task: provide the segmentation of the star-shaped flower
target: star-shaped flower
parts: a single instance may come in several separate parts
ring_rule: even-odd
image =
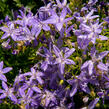
[[[101,39],[102,40],[108,40],[108,37],[100,35],[100,34],[102,31],[102,26],[101,28],[102,23],[98,24],[100,23],[99,22],[92,24],[93,23],[89,24],[91,25],[81,24],[81,29],[86,33],[88,34],[83,35],[79,35],[78,38],[86,38],[90,39],[92,43],[95,43],[97,38]]]
[[[81,69],[83,69],[87,67],[89,72],[89,75],[92,75],[93,73],[94,67],[97,62],[102,60],[109,52],[109,51],[105,51],[98,54],[97,53],[97,52],[94,47],[93,47],[91,51],[91,55],[92,59],[85,62],[81,67]]]
[[[64,57],[62,54],[58,47],[57,48],[54,44],[53,46],[53,49],[56,56],[57,56],[56,61],[57,64],[59,64],[59,67],[61,74],[64,74],[64,70],[65,64],[69,64],[69,65],[74,64],[76,63],[72,60],[70,59],[66,59],[76,50],[73,48],[69,50],[67,50],[67,51],[64,55]]]
[[[91,10],[88,14],[83,17],[76,17],[78,21],[80,21],[82,23],[86,23],[91,20],[100,16],[96,15],[92,16],[94,12],[94,10]]]
[[[41,84],[45,83],[44,82],[41,78],[41,76],[43,76],[45,75],[41,72],[37,71],[33,68],[31,68],[31,72],[28,72],[23,75],[26,76],[31,76],[30,79],[30,81],[35,80],[36,80]]]
[[[13,93],[13,88],[8,88],[7,84],[3,81],[2,82],[2,86],[4,90],[0,89],[0,93],[3,93],[0,95],[0,99],[4,99],[5,97],[9,97],[12,101],[17,102],[17,98],[16,97]]]
[[[45,21],[43,22],[50,24],[54,24],[57,30],[60,31],[61,31],[62,28],[64,23],[69,21],[70,20],[74,19],[72,18],[74,17],[70,17],[65,19],[65,18],[67,14],[67,12],[66,8],[63,8],[62,12],[61,10],[61,13],[59,17],[55,11],[52,11],[52,14],[50,18],[49,18]]]
[[[10,35],[11,37],[14,41],[15,41],[18,34],[19,34],[17,30],[19,29],[15,29],[15,28],[14,24],[15,26],[14,22],[9,22],[7,26],[0,27],[1,30],[5,32],[1,38],[1,39],[5,39],[9,37]]]

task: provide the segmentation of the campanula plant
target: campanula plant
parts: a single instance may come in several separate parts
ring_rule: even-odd
[[[0,98],[1,108],[3,104],[8,104],[16,105],[20,109],[78,109],[87,109],[102,108],[109,107],[106,103],[109,99],[109,46],[108,48],[109,40],[108,26],[109,22],[107,14],[103,19],[99,14],[99,11],[97,7],[100,1],[96,0],[90,0],[84,4],[80,1],[77,5],[71,3],[77,3],[76,0],[70,0],[70,2],[66,0],[42,0],[45,5],[41,7],[33,14],[32,10],[26,8],[18,10],[16,17],[11,20],[8,16],[5,20],[1,21],[0,32],[0,45],[1,52],[0,65]],[[78,4],[82,5],[79,7],[69,8],[72,6],[79,6]],[[9,101],[10,103],[6,103]]]

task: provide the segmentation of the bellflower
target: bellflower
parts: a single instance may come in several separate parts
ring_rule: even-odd
[[[4,90],[0,89],[0,93],[3,93],[0,95],[0,99],[4,99],[5,97],[9,97],[12,101],[17,102],[17,98],[16,97],[13,93],[13,88],[8,88],[7,84],[3,81],[2,82],[2,86]]]
[[[12,70],[12,67],[7,67],[3,69],[3,66],[4,64],[2,60],[0,63],[0,80],[7,82],[7,79],[4,74]]]
[[[20,15],[16,16],[22,20],[16,20],[15,22],[20,25],[24,26],[24,27],[28,25],[28,26],[32,25],[30,23],[31,19],[33,19],[33,15],[31,11],[29,11],[29,12],[26,16],[25,12],[26,14],[26,9],[24,13],[21,9],[20,11],[19,9],[21,16]]]
[[[73,19],[73,17],[70,17],[65,19],[66,15],[67,15],[67,11],[65,7],[61,12],[60,16],[59,17],[55,11],[53,11],[51,17],[49,18],[45,21],[44,22],[48,24],[54,24],[57,30],[60,31],[61,31],[62,28],[64,23],[68,21]]]
[[[53,9],[54,10],[56,9],[52,6],[52,2],[54,1],[49,2],[46,6],[44,6],[40,7],[38,11],[40,15],[42,12],[43,16],[42,14],[43,20],[47,20],[45,19],[49,17],[47,16],[50,16]],[[41,18],[42,19],[39,14],[39,20]],[[45,17],[45,16],[46,16],[47,17]]]
[[[42,29],[46,31],[49,31],[50,29],[50,28],[46,22],[45,21],[41,21],[40,19],[33,17],[35,18],[31,20],[32,29],[31,30],[32,35],[35,35],[36,39],[37,37],[40,33]]]
[[[41,67],[45,71],[47,68],[49,64],[53,64],[53,57],[52,55],[51,52],[50,52],[51,50],[48,50],[48,49],[44,48],[44,52],[46,53],[44,55],[41,55],[42,56],[46,58],[44,62],[43,61]],[[39,55],[40,55],[40,54]]]
[[[89,44],[90,40],[87,38],[78,38],[77,40],[79,48],[79,49],[83,49],[86,50]]]
[[[45,92],[42,96],[42,102],[44,102],[44,104],[42,104],[46,106],[44,107],[49,107],[51,103],[52,104],[56,105],[56,101],[57,102],[55,93],[51,92],[47,90],[45,90]]]
[[[14,22],[9,22],[6,28],[5,26],[1,27],[0,28],[1,30],[5,32],[1,38],[1,39],[5,39],[9,37],[10,35],[13,40],[16,40],[16,38],[18,34],[17,29],[15,29],[15,28],[14,24],[15,26]]]
[[[75,95],[79,87],[80,89],[81,87],[81,90],[89,94],[90,93],[90,89],[88,87],[88,79],[86,77],[86,72],[80,72],[82,73],[78,76],[76,76],[76,78],[71,80],[67,80],[69,84],[73,85],[72,86],[72,90],[71,88],[70,95],[71,97]]]
[[[26,94],[25,91],[20,88],[19,91],[19,93],[21,97],[22,98],[18,99],[18,103],[23,105],[25,108],[26,109],[30,109],[30,105],[32,104],[33,98],[32,100],[33,91],[29,89],[28,90]]]
[[[97,15],[92,16],[94,12],[94,10],[91,10],[86,16],[82,17],[76,17],[78,21],[80,21],[82,23],[88,23],[86,22],[90,21],[95,18],[100,17]]]
[[[48,10],[52,8],[49,8],[53,5],[51,4],[55,2],[54,1],[50,1],[47,5],[43,6],[42,6],[38,9],[41,11],[50,11]],[[47,2],[47,0],[42,0],[45,2]]]
[[[49,51],[47,48],[43,47],[44,54],[42,54],[38,52],[37,54],[45,58],[45,59],[44,63],[43,61],[41,67],[44,71],[49,67],[47,66],[51,64],[52,66],[54,59],[51,52],[51,42],[49,45]]]
[[[82,28],[83,31],[84,29],[84,32],[88,33],[85,35],[81,35],[77,37],[81,38],[87,38],[91,40],[91,42],[95,44],[97,38],[100,38],[102,40],[108,40],[108,37],[100,35],[99,34],[101,33],[102,29],[101,27],[102,23],[98,24],[98,22],[93,24],[92,23],[89,25],[91,26],[89,26],[85,24],[81,24]]]
[[[53,49],[56,56],[57,56],[56,61],[57,64],[59,64],[59,69],[61,74],[64,74],[64,70],[65,64],[69,64],[69,65],[74,64],[76,63],[72,60],[70,59],[66,59],[76,50],[73,48],[67,51],[64,55],[64,58],[61,52],[58,47],[57,48],[54,44],[53,46]]]
[[[22,91],[23,90],[29,89],[37,93],[41,93],[41,90],[35,85],[37,85],[34,81],[28,80],[30,81],[25,81],[25,82],[21,87]]]
[[[31,68],[31,72],[28,72],[23,75],[27,76],[31,76],[30,79],[30,81],[35,80],[36,80],[41,84],[45,83],[44,82],[41,78],[41,76],[43,76],[45,75],[41,72],[37,71],[33,68]]]
[[[92,75],[93,73],[94,67],[97,61],[99,61],[103,59],[109,52],[109,51],[105,51],[100,53],[100,54],[97,55],[96,52],[98,51],[94,50],[96,48],[92,48],[91,52],[91,56],[92,60],[86,61],[81,67],[81,69],[83,69],[87,67],[88,67],[89,75]]]
[[[35,39],[35,38],[32,34],[28,27],[26,26],[24,27],[19,27],[18,29],[19,31],[19,35],[17,35],[16,40],[17,41],[30,41]]]

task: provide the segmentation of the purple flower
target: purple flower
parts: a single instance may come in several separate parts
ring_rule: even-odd
[[[89,75],[92,75],[94,70],[95,65],[97,61],[102,60],[102,58],[104,58],[109,52],[109,51],[105,51],[100,53],[101,54],[96,54],[97,51],[96,50],[95,51],[93,47],[91,51],[91,56],[92,60],[86,61],[81,67],[81,69],[83,69],[87,67],[88,67]]]
[[[40,33],[42,29],[46,31],[49,31],[50,29],[50,28],[46,22],[45,21],[41,21],[40,19],[33,17],[35,18],[31,20],[32,29],[31,30],[32,35],[35,35],[36,39],[37,37]]]
[[[32,42],[30,41],[35,39],[35,38],[32,34],[28,27],[24,26],[26,27],[19,27],[18,29],[19,35],[17,35],[16,40],[17,41],[27,41]]]
[[[86,50],[88,45],[89,45],[90,40],[87,38],[78,38],[77,40],[79,48],[79,49],[83,49]]]
[[[85,24],[81,24],[81,29],[88,34],[83,35],[79,35],[78,38],[86,38],[90,39],[92,43],[95,43],[97,38],[100,38],[101,40],[105,40],[109,39],[105,36],[99,35],[101,33],[102,29],[101,27],[102,23],[98,24],[98,22],[93,24],[91,23],[89,26]]]
[[[0,26],[3,22],[3,20],[0,20]]]
[[[3,81],[2,82],[2,86],[4,90],[0,89],[0,93],[3,93],[0,95],[0,99],[4,99],[6,97],[10,98],[12,101],[17,102],[17,98],[16,97],[13,93],[13,88],[8,88],[7,84]]]
[[[93,61],[89,60],[90,61],[86,61],[81,67],[81,69],[83,69],[87,67],[88,67],[89,75],[92,75],[93,73],[94,65]]]
[[[76,63],[72,60],[70,59],[66,59],[76,50],[73,48],[71,49],[66,51],[65,55],[64,53],[64,58],[61,52],[58,47],[57,48],[54,44],[53,47],[53,49],[56,56],[57,56],[55,64],[59,64],[59,69],[61,74],[64,74],[64,70],[65,64],[69,64],[69,65],[74,64]]]
[[[50,106],[50,104],[54,104],[55,106],[56,102],[56,94],[47,90],[45,90],[44,94],[42,96],[42,101],[41,99],[42,103],[45,103],[43,105],[46,107]]]
[[[36,86],[37,84],[33,81],[29,80],[31,81],[25,81],[25,82],[21,87],[22,90],[30,89],[35,92],[37,93],[41,93],[41,90]]]
[[[12,70],[12,67],[7,67],[3,69],[3,64],[4,64],[2,60],[0,63],[0,80],[7,82],[7,79],[4,74]]]
[[[24,82],[25,80],[25,76],[23,74],[19,74],[18,77],[17,75],[14,81],[13,87],[16,88],[17,88],[17,91],[19,86],[20,88],[21,83],[19,82]]]
[[[52,65],[54,60],[51,52],[51,43],[49,49],[49,51],[47,48],[43,47],[44,53],[45,54],[38,53],[39,55],[46,58],[44,62],[43,61],[41,67],[44,71],[49,67],[47,66],[51,64]]]
[[[91,38],[91,42],[95,43],[96,42],[96,38],[100,38],[102,40],[107,40],[109,39],[105,36],[99,35],[101,33],[102,29],[101,24],[102,26],[102,23],[98,24],[98,22],[94,24],[92,24],[89,26],[88,26],[84,24],[82,24],[83,29],[87,32],[88,32],[88,35],[87,35],[90,40]]]
[[[61,9],[66,8],[68,13],[72,13],[72,12],[69,7],[69,4],[67,4],[67,0],[62,0],[62,3],[60,0],[56,0],[57,6],[60,10],[60,8],[63,8]]]
[[[32,104],[33,98],[32,99],[33,91],[30,89],[29,88],[26,94],[24,90],[20,88],[19,91],[21,97],[22,98],[18,99],[18,103],[25,107],[25,109],[30,109],[30,105]]]
[[[30,81],[35,80],[36,80],[41,84],[45,83],[44,82],[41,78],[41,76],[43,76],[45,75],[41,72],[37,71],[33,68],[31,68],[31,72],[28,72],[23,75],[26,76],[31,76],[30,79]]]
[[[94,12],[94,10],[91,10],[86,16],[82,17],[76,17],[78,21],[80,21],[82,23],[88,23],[86,22],[90,21],[95,18],[100,17],[97,15],[92,16],[92,15]]]
[[[26,26],[28,25],[29,27],[31,25],[31,21],[30,23],[31,19],[33,19],[33,15],[31,11],[29,11],[29,12],[26,16],[25,12],[26,14],[26,8],[24,13],[22,10],[19,10],[21,14],[21,17],[20,15],[16,16],[22,20],[16,20],[16,23],[25,27]]]
[[[43,22],[50,24],[54,24],[57,30],[60,31],[61,31],[62,28],[64,23],[68,21],[73,19],[73,17],[70,17],[65,19],[66,15],[67,15],[67,11],[66,8],[64,8],[61,13],[59,17],[54,10],[52,13],[52,16],[45,21]]]
[[[78,76],[76,76],[76,78],[72,80],[67,80],[69,84],[73,85],[72,86],[72,90],[71,88],[70,95],[71,97],[75,95],[77,91],[78,88],[81,88],[81,90],[89,94],[90,93],[90,89],[88,87],[88,81],[86,77],[86,72],[80,72],[82,73]]]
[[[9,22],[6,28],[5,26],[1,27],[0,28],[1,30],[5,32],[1,38],[1,39],[5,39],[10,36],[12,36],[10,37],[14,40],[16,40],[16,35],[17,37],[18,33],[14,26],[14,23],[13,22]]]

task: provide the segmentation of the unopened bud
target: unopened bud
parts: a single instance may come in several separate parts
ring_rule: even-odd
[[[91,91],[90,94],[92,97],[95,97],[95,92],[93,91]]]
[[[89,99],[90,98],[86,96],[86,97],[83,98],[83,102],[86,103],[87,103]]]

